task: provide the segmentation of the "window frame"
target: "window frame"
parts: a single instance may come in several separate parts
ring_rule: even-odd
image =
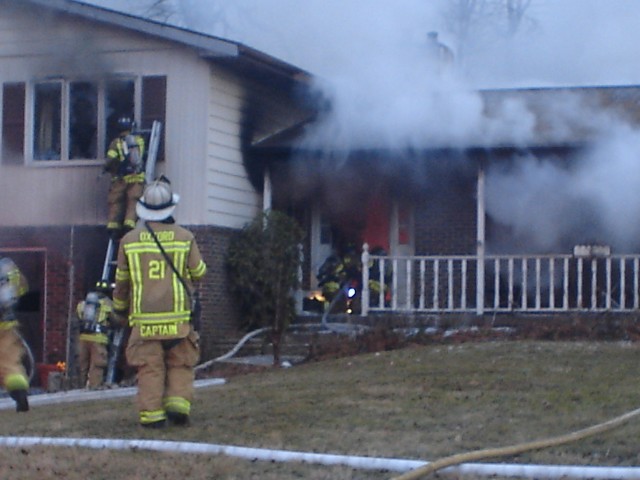
[[[132,81],[133,87],[134,119],[139,124],[142,108],[141,104],[142,96],[141,88],[143,76],[131,74],[120,74],[101,78],[97,80],[83,77],[72,77],[56,76],[37,78],[27,83],[25,98],[26,105],[24,122],[25,128],[24,152],[25,166],[40,168],[55,167],[84,166],[92,166],[99,165],[104,162],[106,149],[102,148],[106,143],[106,119],[107,85],[113,81]],[[97,118],[96,126],[98,130],[97,135],[96,158],[82,158],[74,159],[70,158],[70,143],[71,85],[75,82],[91,82],[97,86],[97,106],[96,110]],[[60,128],[60,159],[43,159],[35,158],[35,148],[36,90],[37,86],[46,83],[61,83]]]

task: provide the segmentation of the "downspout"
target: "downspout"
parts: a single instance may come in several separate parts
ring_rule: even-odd
[[[485,180],[484,163],[481,159],[478,165],[477,182],[477,238],[476,253],[477,261],[476,284],[476,313],[479,317],[484,314],[485,272],[485,204]]]
[[[70,231],[69,254],[69,285],[68,308],[67,337],[66,342],[65,362],[66,366],[64,374],[67,379],[68,380],[71,369],[71,360],[72,356],[71,347],[72,328],[74,307],[73,309],[75,277],[74,256],[74,227],[72,224]]]

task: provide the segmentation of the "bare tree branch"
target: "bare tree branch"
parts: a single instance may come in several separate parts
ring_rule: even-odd
[[[164,23],[169,23],[172,17],[177,13],[174,5],[172,0],[152,0],[146,10],[144,16],[150,19],[158,21]]]
[[[514,36],[521,28],[526,18],[526,13],[534,0],[449,0],[445,15],[445,20],[447,27],[454,37],[456,42],[457,62],[461,64],[477,43],[481,42],[486,37],[495,36],[496,33],[510,37]]]

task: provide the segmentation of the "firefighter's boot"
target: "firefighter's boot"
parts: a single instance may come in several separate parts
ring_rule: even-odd
[[[161,421],[157,421],[148,423],[141,423],[140,425],[145,428],[150,429],[163,429],[166,425],[166,420],[159,420]]]
[[[184,413],[175,412],[167,411],[167,417],[170,422],[175,425],[182,426],[189,426],[190,422],[189,421],[189,415]]]
[[[24,412],[29,411],[29,407],[27,391],[22,389],[16,389],[18,390],[13,390],[9,392],[10,397],[16,402],[16,412]]]

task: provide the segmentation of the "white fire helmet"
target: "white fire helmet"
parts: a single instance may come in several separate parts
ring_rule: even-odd
[[[138,201],[136,208],[136,213],[140,219],[152,221],[161,221],[166,219],[172,215],[180,198],[178,194],[173,193],[171,185],[169,181],[166,177],[162,176],[146,187],[143,195]]]

